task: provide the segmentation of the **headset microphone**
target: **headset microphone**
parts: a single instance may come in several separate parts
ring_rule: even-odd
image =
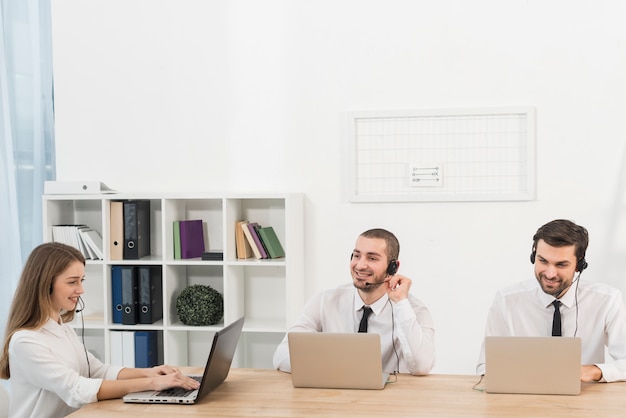
[[[79,296],[78,300],[78,304],[80,304],[80,308],[75,310],[76,313],[79,313],[83,311],[85,306],[83,301],[81,297]]]
[[[386,282],[384,281],[380,282],[373,282],[375,283],[366,282],[365,285],[369,287],[375,286],[379,286],[383,284],[384,283]]]

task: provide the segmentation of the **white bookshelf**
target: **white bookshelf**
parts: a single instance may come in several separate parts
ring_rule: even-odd
[[[272,368],[272,353],[290,324],[294,322],[304,301],[303,278],[303,196],[298,194],[219,195],[209,194],[138,194],[120,193],[96,195],[44,195],[43,200],[44,241],[52,241],[52,226],[59,224],[86,224],[99,232],[103,239],[104,260],[87,260],[84,301],[84,329],[79,313],[72,324],[80,334],[84,331],[86,346],[107,362],[111,361],[110,332],[114,330],[156,330],[162,333],[162,354],[164,363],[182,366],[204,366],[213,333],[245,315],[244,328],[232,367]],[[112,322],[111,269],[112,265],[156,265],[162,267],[163,289],[163,319],[153,324],[123,325]],[[138,260],[111,260],[109,252],[110,228],[110,201],[148,199],[151,203],[151,255]],[[175,304],[177,297],[183,289],[192,284],[209,285],[220,292],[224,299],[224,316],[221,322],[213,326],[201,327],[184,325],[177,317]],[[272,260],[236,259],[235,222],[244,219],[258,223],[264,226],[272,226],[285,250],[286,257]],[[183,219],[202,219],[206,226],[208,251],[224,251],[224,261],[203,261],[199,259],[173,259],[173,221]]]

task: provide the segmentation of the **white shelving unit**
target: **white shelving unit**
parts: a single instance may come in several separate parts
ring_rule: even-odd
[[[273,353],[288,327],[295,319],[304,301],[303,278],[303,196],[299,194],[219,195],[205,194],[123,194],[94,195],[44,195],[43,200],[44,241],[52,241],[51,226],[58,224],[86,224],[99,232],[103,239],[104,260],[87,260],[84,301],[84,328],[79,314],[72,324],[79,333],[84,333],[87,347],[106,362],[111,362],[111,330],[156,330],[162,333],[162,355],[165,363],[182,366],[204,366],[213,333],[245,315],[244,329],[232,367],[271,368]],[[163,287],[163,319],[153,324],[123,325],[112,322],[111,269],[112,265],[156,265],[162,267]],[[110,229],[110,201],[148,199],[151,203],[151,255],[138,260],[111,260],[109,251]],[[204,327],[186,326],[178,319],[175,305],[177,297],[183,289],[192,284],[210,285],[224,296],[224,317],[218,325]],[[235,222],[244,219],[266,226],[272,226],[285,250],[286,257],[272,260],[236,259]],[[224,261],[204,261],[200,259],[173,259],[173,221],[184,219],[202,219],[206,226],[208,251],[224,251]]]

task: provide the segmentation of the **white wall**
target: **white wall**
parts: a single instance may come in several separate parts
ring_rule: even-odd
[[[57,178],[61,180],[99,180],[120,191],[300,191],[306,193],[305,222],[307,298],[318,290],[349,281],[348,258],[358,234],[369,227],[386,227],[397,234],[401,243],[401,272],[414,279],[413,292],[431,308],[437,331],[438,373],[473,373],[488,307],[497,288],[533,275],[529,257],[532,235],[541,224],[556,218],[569,218],[589,228],[591,241],[583,280],[605,281],[626,290],[621,275],[626,265],[624,232],[626,221],[624,140],[626,136],[626,28],[623,24],[626,6],[622,1],[460,0],[368,0],[264,1],[246,0],[53,0],[54,55],[56,104]],[[350,204],[344,194],[346,167],[342,118],[346,111],[510,106],[527,105],[537,108],[537,199],[527,202]]]

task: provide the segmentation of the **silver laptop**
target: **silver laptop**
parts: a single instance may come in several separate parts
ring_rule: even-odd
[[[289,349],[291,365],[292,383],[294,387],[336,388],[351,389],[383,389],[388,379],[388,373],[383,373],[381,353],[380,338],[379,334],[357,333],[329,333],[307,332],[290,332],[288,336]]]
[[[243,326],[244,318],[242,317],[214,334],[213,340],[204,372],[202,376],[190,376],[200,381],[200,387],[196,390],[187,390],[180,388],[174,388],[163,391],[147,391],[131,393],[123,397],[124,402],[139,403],[163,403],[194,404],[214,389],[218,387],[226,378],[229,372],[230,368]]]
[[[566,395],[579,395],[581,388],[581,338],[567,337],[503,337],[487,336],[485,340],[485,391],[491,393],[551,394]]]

